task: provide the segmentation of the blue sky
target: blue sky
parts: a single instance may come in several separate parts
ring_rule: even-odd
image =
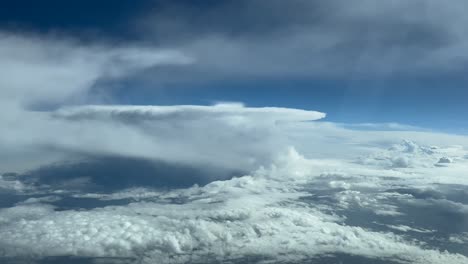
[[[181,104],[197,104],[208,105],[222,101],[243,102],[250,106],[278,106],[325,111],[328,115],[326,120],[336,122],[363,123],[379,123],[396,122],[405,124],[461,133],[467,128],[468,124],[462,113],[467,112],[466,98],[467,92],[463,85],[463,80],[457,81],[435,80],[403,80],[397,81],[391,80],[384,83],[368,80],[364,81],[274,80],[256,80],[254,81],[242,81],[218,82],[194,86],[189,88],[182,86],[174,86],[158,89],[153,89],[149,87],[134,92],[126,86],[140,85],[130,83],[126,85],[119,84],[120,89],[114,90],[117,102],[125,104],[160,104],[164,105]]]

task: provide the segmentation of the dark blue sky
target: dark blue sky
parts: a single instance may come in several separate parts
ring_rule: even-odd
[[[158,89],[147,88],[136,91],[124,87],[114,90],[117,96],[117,102],[128,104],[210,104],[221,101],[234,101],[243,102],[251,106],[270,106],[293,107],[314,110],[318,110],[328,113],[327,120],[339,122],[364,123],[396,122],[440,130],[463,133],[468,126],[468,120],[462,116],[467,111],[466,100],[468,95],[466,90],[457,83],[435,82],[431,83],[403,80],[395,80],[382,84],[371,81],[354,82],[332,81],[306,80],[281,80],[277,81],[262,80],[253,82],[246,81],[238,82],[220,82],[188,88],[184,87],[170,87]]]
[[[4,32],[73,38],[86,44],[105,43],[119,46],[136,45],[181,49],[196,56],[196,68],[175,71],[154,69],[125,79],[98,82],[90,93],[98,91],[110,95],[109,103],[141,104],[210,104],[217,101],[240,101],[252,106],[280,106],[319,110],[328,113],[328,121],[365,123],[372,122],[396,122],[462,133],[468,130],[468,95],[465,58],[461,55],[464,49],[455,49],[465,43],[452,34],[459,21],[422,19],[409,22],[394,16],[400,10],[390,10],[382,18],[377,9],[356,14],[335,5],[328,5],[314,1],[295,1],[295,7],[276,1],[218,1],[51,1],[19,1],[3,1],[0,11],[0,30]],[[332,47],[314,47],[316,43],[331,36],[340,40],[334,42]],[[412,8],[431,14],[432,10],[423,6],[404,7],[404,11],[413,16]],[[445,60],[432,55],[447,50],[456,55]],[[349,16],[339,16],[340,12]]]
[[[2,2],[2,7],[0,10],[0,24],[4,29],[11,30],[21,30],[42,33],[47,33],[54,32],[67,34],[74,33],[79,33],[81,37],[85,37],[85,34],[99,33],[100,34],[118,36],[118,32],[127,33],[123,29],[127,20],[133,17],[143,10],[145,2],[121,0],[123,1],[110,1],[106,0],[96,1],[87,0],[79,1],[63,1],[57,0],[35,1],[25,0],[11,1],[7,0]]]

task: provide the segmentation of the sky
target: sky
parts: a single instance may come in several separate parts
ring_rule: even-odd
[[[82,99],[75,95],[67,97],[65,101],[40,100],[32,103],[39,109],[86,102],[125,104],[199,104],[208,105],[220,101],[235,101],[254,106],[272,106],[295,107],[328,112],[328,121],[358,123],[400,123],[465,134],[468,124],[463,114],[468,111],[465,101],[468,96],[465,52],[467,43],[463,0],[448,5],[434,1],[393,1],[383,4],[366,1],[350,4],[343,1],[297,1],[287,4],[282,1],[176,1],[122,1],[118,3],[87,1],[72,4],[49,0],[46,4],[29,1],[6,1],[0,15],[0,28],[4,37],[16,37],[28,42],[69,42],[83,49],[92,49],[97,46],[118,48],[131,46],[137,49],[167,49],[179,52],[192,61],[188,65],[167,67],[148,65],[119,77],[97,76],[85,92],[90,98]]]
[[[2,1],[0,12],[0,263],[53,263],[128,264],[173,263],[422,263],[468,263],[468,121],[467,86],[468,48],[468,4],[465,0],[442,1],[430,0],[354,1],[338,0],[320,1],[306,0],[172,1],[168,0],[120,1]]]

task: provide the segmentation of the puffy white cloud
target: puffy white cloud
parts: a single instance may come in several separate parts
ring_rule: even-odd
[[[466,263],[467,257],[453,252],[425,248],[425,242],[394,234],[400,232],[434,235],[426,228],[413,226],[408,222],[401,222],[408,213],[403,206],[444,208],[458,214],[467,214],[464,203],[440,199],[420,200],[409,194],[395,192],[395,186],[410,186],[414,188],[441,183],[460,183],[460,179],[450,176],[464,170],[468,162],[464,157],[466,150],[461,147],[427,147],[407,140],[383,149],[379,144],[367,149],[367,156],[376,160],[371,165],[342,157],[305,157],[291,147],[284,155],[274,156],[270,165],[262,166],[249,175],[224,181],[215,181],[203,187],[164,191],[139,188],[108,194],[91,193],[73,194],[76,199],[98,199],[108,201],[132,198],[134,202],[127,205],[105,207],[78,211],[73,209],[56,211],[48,204],[57,202],[59,198],[49,195],[31,199],[0,211],[0,254],[12,257],[74,255],[78,256],[132,258],[145,263],[226,260],[255,256],[265,260],[286,261],[300,261],[329,253],[343,253],[375,258],[398,259],[415,263]],[[161,122],[166,126],[190,123],[191,133],[200,133],[206,125],[223,129],[217,135],[223,136],[226,142],[234,142],[231,134],[222,131],[237,131],[259,121],[259,126],[269,130],[277,125],[280,133],[306,128],[321,132],[325,130],[342,135],[345,142],[354,138],[362,143],[341,146],[357,156],[362,152],[359,146],[373,141],[376,131],[352,131],[325,123],[277,123],[278,120],[306,120],[321,117],[320,113],[278,109],[257,109],[235,105],[206,107],[189,106],[173,107],[90,107],[61,110],[53,115],[61,122],[72,123],[79,119],[81,124],[90,122],[128,126],[151,131],[151,124]],[[387,230],[370,228],[370,223],[359,226],[347,224],[349,211],[371,212],[367,216],[372,222],[372,214],[391,222],[379,225]],[[386,160],[399,155],[406,155],[414,161],[411,167],[402,168],[389,166]],[[447,155],[458,161],[447,167],[436,167],[433,162]],[[293,137],[280,140],[284,143],[301,143]],[[397,140],[402,132],[398,131],[392,140]],[[261,148],[269,145],[262,141]],[[65,191],[56,194],[68,195]],[[198,119],[204,122],[197,125]]]
[[[463,255],[425,248],[422,242],[414,241],[387,231],[378,231],[356,226],[346,225],[339,211],[320,206],[320,203],[307,203],[301,199],[315,192],[305,187],[322,177],[314,167],[316,161],[307,159],[291,150],[277,159],[270,168],[263,168],[249,175],[224,181],[215,181],[205,186],[164,192],[149,192],[139,201],[122,206],[111,206],[84,211],[54,211],[52,206],[28,203],[0,210],[0,253],[4,256],[54,256],[69,255],[103,257],[128,257],[144,263],[165,262],[182,263],[188,261],[208,262],[217,260],[242,259],[247,256],[276,261],[302,261],[326,253],[345,253],[373,258],[396,259],[413,263],[465,263],[468,259]],[[385,208],[384,199],[392,194],[385,194],[372,200],[371,195],[361,192],[360,206]],[[404,225],[393,225],[388,228],[422,233],[422,229],[410,228]],[[349,177],[357,179],[362,176],[351,171]],[[182,203],[167,202],[178,197]],[[374,175],[384,185],[386,180]],[[145,193],[142,189],[129,192]]]

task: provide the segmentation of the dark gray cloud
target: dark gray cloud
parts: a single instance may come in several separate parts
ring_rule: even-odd
[[[358,77],[426,75],[436,71],[441,72],[459,71],[465,68],[468,58],[464,55],[468,45],[467,31],[464,26],[468,22],[463,11],[467,5],[462,1],[443,3],[439,1],[406,1],[376,2],[364,0],[351,2],[338,0],[327,1],[224,1],[200,5],[177,2],[159,7],[151,12],[143,19],[138,20],[135,27],[144,36],[144,40],[156,43],[163,46],[175,46],[194,57],[197,63],[192,67],[180,69],[177,74],[179,80],[185,77],[192,79],[223,78],[237,76],[278,78],[292,76],[298,76],[315,78]],[[163,72],[155,78],[164,79],[168,72]]]
[[[132,10],[111,25],[93,17],[88,21],[77,22],[71,26],[58,18],[38,22],[38,32],[51,30],[73,38],[84,39],[108,45],[161,48],[177,50],[194,61],[192,65],[155,66],[134,72],[128,76],[153,86],[183,82],[243,79],[373,79],[409,77],[420,77],[438,75],[462,75],[468,64],[468,31],[465,26],[468,22],[464,12],[468,6],[465,1],[457,0],[446,3],[439,1],[410,1],[397,0],[377,3],[369,0],[347,1],[340,0],[322,1],[307,1],[303,0],[281,1],[242,0],[242,1],[151,1],[138,5],[138,11]],[[79,34],[73,29],[82,28],[89,32],[94,27],[99,34]],[[108,12],[122,13],[113,9]]]

